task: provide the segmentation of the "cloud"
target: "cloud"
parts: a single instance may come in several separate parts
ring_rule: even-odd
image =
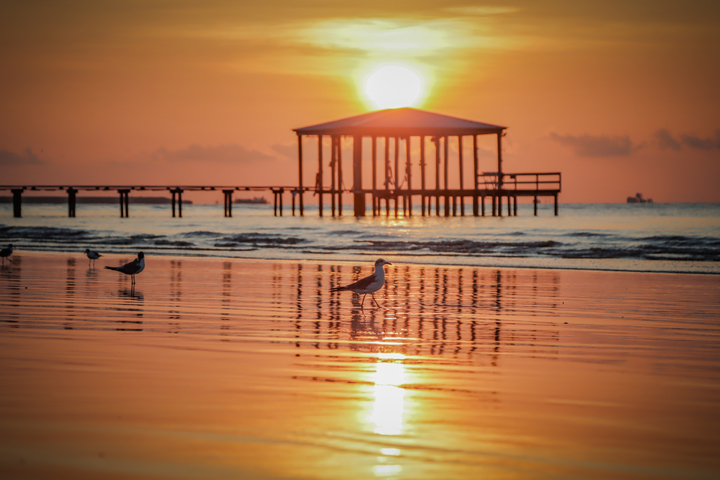
[[[712,137],[702,138],[696,136],[690,135],[680,135],[680,138],[683,144],[691,148],[703,150],[711,150],[715,148],[720,149],[720,129],[715,130],[715,136],[713,139]]]
[[[0,149],[0,166],[36,165],[44,164],[45,162],[32,152],[31,148],[27,147],[22,153],[18,153],[8,150]]]
[[[703,150],[707,151],[715,149],[720,149],[720,129],[716,129],[714,133],[714,137],[699,137],[694,135],[684,134],[679,135],[679,140],[674,137],[667,129],[659,129],[653,134],[658,146],[661,150],[672,149],[679,152],[683,146],[698,150]]]
[[[577,156],[596,157],[627,156],[642,146],[635,146],[628,135],[618,136],[598,136],[586,134],[580,135],[560,135],[554,132],[550,134],[550,138],[561,145],[573,148]]]
[[[286,157],[293,158],[297,158],[298,150],[297,144],[275,144],[270,147],[273,151]]]
[[[681,149],[681,143],[673,137],[669,131],[665,129],[658,129],[653,135],[657,141],[658,146],[661,150],[665,150],[669,148],[678,151]]]
[[[198,161],[211,162],[234,163],[248,163],[262,161],[273,161],[278,159],[274,156],[266,154],[258,150],[249,150],[242,146],[235,144],[229,144],[227,145],[209,146],[191,145],[187,148],[173,151],[162,147],[153,152],[151,156],[156,160],[181,161]]]

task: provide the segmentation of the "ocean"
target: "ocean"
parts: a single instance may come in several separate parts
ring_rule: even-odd
[[[482,267],[564,269],[710,274],[720,274],[720,204],[700,203],[648,204],[561,204],[556,218],[551,204],[540,204],[537,216],[533,216],[532,205],[519,205],[517,217],[421,217],[417,207],[413,217],[352,217],[352,207],[345,204],[343,217],[318,217],[316,205],[306,206],[305,217],[291,216],[289,206],[285,205],[283,217],[273,216],[273,205],[233,205],[233,218],[224,218],[222,205],[183,205],[183,218],[172,218],[170,206],[130,204],[130,218],[120,218],[118,205],[78,204],[76,218],[67,218],[67,205],[24,205],[22,218],[12,218],[12,205],[0,205],[0,245],[12,243],[18,251],[64,252],[81,254],[87,247],[105,254],[135,254],[141,250],[149,257],[156,255],[287,260],[372,262],[379,256],[395,263],[451,265]]]

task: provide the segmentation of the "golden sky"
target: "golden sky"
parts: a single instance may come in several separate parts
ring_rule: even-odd
[[[561,171],[563,176],[562,202],[621,202],[638,191],[657,201],[720,201],[720,3],[713,1],[517,1],[513,2],[387,1],[344,2],[340,1],[26,1],[0,3],[0,183],[297,184],[296,136],[290,129],[364,113],[374,108],[363,93],[364,79],[382,64],[408,65],[420,75],[426,88],[416,108],[509,127],[505,142],[504,163],[506,172]],[[491,141],[480,169],[493,171],[494,153]],[[308,160],[306,185],[316,169],[316,161]]]

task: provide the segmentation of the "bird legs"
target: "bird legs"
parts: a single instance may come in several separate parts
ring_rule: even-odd
[[[382,307],[378,304],[378,303],[374,297],[374,294],[371,294],[372,299],[377,307],[380,308]],[[361,303],[361,310],[363,307],[364,301],[367,294],[364,294]]]

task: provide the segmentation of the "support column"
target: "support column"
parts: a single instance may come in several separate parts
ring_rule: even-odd
[[[477,217],[478,215],[478,197],[477,193],[478,187],[478,177],[479,173],[478,168],[477,142],[477,135],[473,135],[473,180],[473,189],[475,190],[475,194],[473,196],[473,215]]]
[[[420,156],[421,178],[421,188],[422,192],[421,199],[421,215],[424,216],[426,215],[426,201],[427,199],[425,194],[426,188],[426,173],[425,166],[426,168],[425,153],[425,137],[421,135],[420,140]]]
[[[376,193],[377,195],[377,137],[373,135],[372,140],[372,188],[373,192],[372,197],[372,215],[376,217],[379,213],[377,210]]]
[[[502,158],[502,135],[503,135],[502,131],[497,134],[497,144],[498,166],[497,170],[498,174],[498,180],[497,189],[500,190],[503,188],[503,181]]]
[[[357,217],[364,217],[366,214],[365,194],[361,192],[362,188],[362,136],[357,135],[353,137],[353,177],[354,205],[354,215]]]
[[[463,137],[460,135],[458,135],[458,145],[459,167],[459,187],[461,191],[464,190],[464,167],[463,144]],[[461,193],[459,198],[460,204],[460,215],[465,216],[464,198]]]
[[[22,195],[24,188],[22,189],[12,189],[11,191],[13,195],[13,216],[16,218],[22,218]]]
[[[412,190],[412,178],[411,155],[411,138],[409,135],[406,139],[406,174],[408,183],[407,184],[407,190],[410,191]],[[412,217],[412,198],[411,194],[407,194],[407,215]]]
[[[558,216],[558,197],[557,193],[555,194],[554,195],[554,215],[557,216]]]
[[[66,189],[68,196],[68,217],[76,217],[76,195],[79,190],[69,187]]]
[[[342,159],[342,136],[338,136],[337,141],[337,154],[336,158],[337,164],[337,186],[338,194],[337,192],[338,213],[339,217],[343,215],[342,195],[343,187]]]
[[[172,214],[175,218],[175,213],[176,195],[177,197],[178,217],[182,218],[182,195],[183,191],[180,187],[170,190],[172,194]]]
[[[130,189],[118,189],[119,196],[120,210],[120,214],[121,218],[129,217],[129,195]]]
[[[234,190],[230,189],[226,189],[228,190],[223,190],[224,198],[224,217],[232,217],[232,208],[233,198],[232,198]]]
[[[318,212],[320,217],[324,216],[323,215],[323,151],[323,147],[322,143],[323,135],[318,135],[318,172],[316,178],[316,182],[315,187],[319,198],[318,201]]]
[[[443,156],[444,178],[445,200],[445,217],[449,216],[450,209],[449,194],[446,192],[449,188],[449,161],[448,154],[449,148],[448,141],[449,137],[444,135],[443,140]]]
[[[284,188],[270,188],[274,195],[274,216],[283,216],[282,195],[284,192]]]
[[[330,193],[331,197],[331,216],[334,217],[336,216],[336,202],[337,194],[336,181],[337,175],[336,171],[338,154],[337,156],[338,136],[331,136],[331,157],[330,161],[331,177]]]
[[[302,135],[298,134],[298,149],[299,171],[299,196],[300,194],[299,203],[300,216],[304,216],[304,209],[303,198],[304,194],[303,183],[302,146]]]
[[[538,197],[536,196],[534,196],[533,204],[534,208],[534,216],[537,216],[538,206]]]
[[[394,139],[394,194],[394,199],[395,207],[394,211],[396,219],[399,215],[399,205],[400,185],[399,162],[399,137],[395,136]]]
[[[436,194],[435,202],[436,210],[436,216],[440,216],[440,198],[439,193],[441,189],[440,174],[440,137],[434,137],[433,140],[435,145],[436,163],[436,180],[435,184]]]

